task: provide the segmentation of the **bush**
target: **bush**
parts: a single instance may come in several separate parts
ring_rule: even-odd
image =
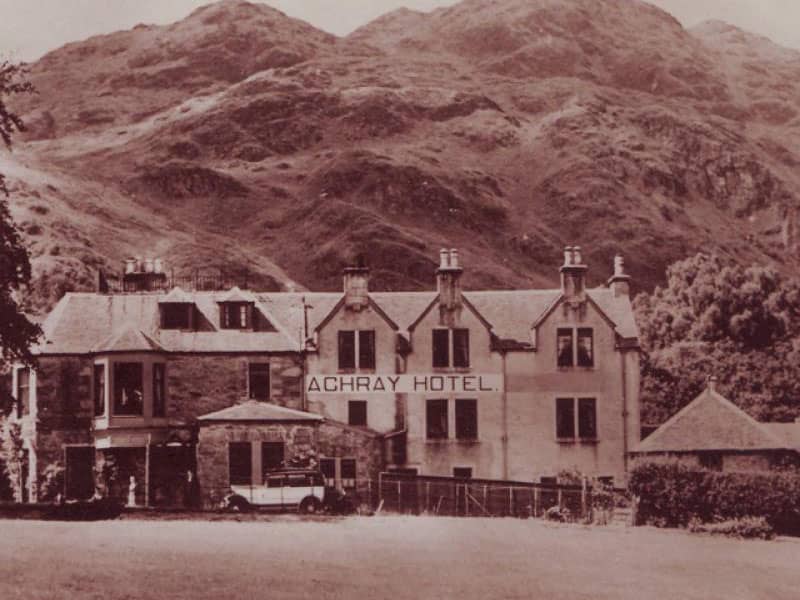
[[[769,540],[775,538],[775,530],[764,517],[746,517],[711,523],[703,523],[695,519],[689,523],[689,530],[693,532],[703,533],[748,539],[758,539]]]
[[[629,487],[632,493],[639,498],[636,522],[661,526],[673,527],[686,526],[692,521],[709,523],[753,517],[763,517],[776,531],[784,533],[800,533],[800,473],[797,469],[766,472],[717,472],[688,466],[675,462],[665,463],[645,463],[638,465],[632,470]]]
[[[552,506],[545,511],[544,515],[546,520],[550,521],[561,522],[566,522],[570,521],[572,516],[570,512],[567,508],[563,507],[556,506]]]

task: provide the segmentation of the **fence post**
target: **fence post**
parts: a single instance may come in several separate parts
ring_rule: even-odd
[[[533,505],[533,517],[537,517],[538,515],[539,493],[539,488],[534,488],[533,493],[534,500]]]
[[[514,513],[514,509],[513,505],[514,501],[514,493],[513,487],[509,487],[509,502],[508,515],[513,517]]]
[[[379,506],[381,504],[383,500],[382,489],[382,472],[379,472],[378,479],[378,502]]]
[[[469,516],[469,489],[468,484],[464,483],[464,488],[465,511],[466,516]]]
[[[426,513],[430,511],[430,481],[426,481],[425,502],[425,511]]]
[[[483,487],[483,501],[484,509],[487,513],[491,514],[491,512],[489,509],[487,500],[488,490],[488,485],[485,484]]]
[[[563,492],[562,488],[560,486],[557,491],[557,503],[560,510],[562,508]]]
[[[587,511],[587,478],[584,474],[582,478],[581,497],[581,502],[582,518],[586,518],[588,516]]]
[[[402,489],[401,482],[398,478],[397,484],[398,504],[397,508],[398,512],[402,513]]]

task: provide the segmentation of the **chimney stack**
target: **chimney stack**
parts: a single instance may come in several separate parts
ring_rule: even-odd
[[[582,261],[581,250],[579,246],[572,247],[566,246],[564,253],[564,265],[560,268],[561,278],[561,288],[568,302],[574,304],[581,304],[586,300],[585,287],[585,275],[588,268]]]
[[[163,262],[161,259],[141,258],[137,257],[125,259],[124,264],[124,270],[122,279],[123,287],[123,291],[129,292],[146,291],[158,291],[164,289],[167,284],[167,279],[166,274],[163,269]]]
[[[718,380],[716,376],[713,375],[709,377],[707,387],[710,392],[714,392],[716,391],[716,387]]]
[[[346,267],[343,272],[343,287],[345,298],[345,307],[358,312],[369,305],[368,290],[369,270],[364,261],[363,257],[359,256],[355,266]]]
[[[461,285],[460,280],[463,270],[460,265],[458,252],[457,249],[442,249],[440,252],[440,264],[436,272],[437,278],[437,288],[440,298],[440,307],[445,310],[450,311],[460,308],[462,303],[461,298]]]
[[[608,287],[612,289],[615,297],[625,296],[629,296],[630,292],[630,276],[625,273],[624,260],[623,256],[618,254],[614,259],[614,271],[612,276],[608,281]]]

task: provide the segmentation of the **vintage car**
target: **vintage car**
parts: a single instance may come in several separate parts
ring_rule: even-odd
[[[231,485],[231,493],[226,497],[225,502],[226,507],[233,510],[246,511],[257,507],[298,510],[302,513],[309,514],[317,513],[322,509],[325,496],[325,484],[323,476],[319,471],[307,469],[281,469],[283,470],[268,471],[265,475],[263,485]]]

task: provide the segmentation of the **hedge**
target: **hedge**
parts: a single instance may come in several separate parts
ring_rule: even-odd
[[[629,484],[630,490],[638,498],[637,523],[669,527],[685,527],[693,520],[708,523],[751,517],[762,517],[779,533],[800,534],[800,470],[794,469],[765,472],[721,472],[686,466],[678,462],[662,463],[641,463],[632,470]]]

